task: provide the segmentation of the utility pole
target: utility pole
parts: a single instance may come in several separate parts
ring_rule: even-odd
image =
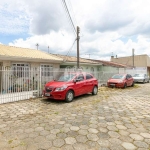
[[[133,60],[132,58],[133,62],[133,69],[134,67],[134,49],[132,49],[132,54]]]
[[[78,70],[80,66],[79,63],[79,39],[80,39],[79,35],[80,31],[80,29],[77,25],[77,66]]]
[[[49,45],[48,47],[48,54],[49,52]]]
[[[37,45],[37,51],[38,49],[39,44],[37,42],[36,47]]]

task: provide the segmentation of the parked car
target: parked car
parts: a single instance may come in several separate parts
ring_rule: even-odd
[[[146,75],[148,74],[136,74],[132,77],[134,78],[134,82],[143,82],[141,83],[149,82],[149,76]]]
[[[110,87],[127,88],[125,87],[129,86],[134,86],[134,81],[133,77],[129,74],[116,74],[112,76],[107,82],[107,86]]]
[[[69,73],[62,75],[56,82],[56,80],[46,83],[45,87],[43,91],[43,96],[47,97],[48,98],[61,100],[65,100],[66,102],[70,102],[72,101],[74,97],[84,94],[89,93],[93,93],[91,94],[96,95],[98,91],[98,82],[96,78],[91,74],[87,73],[85,73],[79,72],[81,73],[76,72],[74,73]]]

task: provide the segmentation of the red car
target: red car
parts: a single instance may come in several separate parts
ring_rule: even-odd
[[[107,82],[107,86],[110,87],[127,88],[125,87],[129,86],[134,86],[134,81],[133,77],[129,74],[115,74],[117,75],[113,75]]]
[[[43,91],[43,96],[47,97],[48,98],[61,100],[65,100],[66,102],[70,102],[72,101],[74,97],[84,94],[89,93],[93,93],[91,94],[96,95],[98,91],[98,82],[96,78],[92,75],[88,73],[69,73],[62,75],[56,82],[56,80],[49,82],[45,85],[45,87]]]

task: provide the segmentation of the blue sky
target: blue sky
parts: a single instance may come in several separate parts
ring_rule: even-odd
[[[119,57],[124,56],[128,56],[132,55],[132,50],[134,47],[136,55],[145,54],[150,55],[150,10],[149,8],[150,4],[149,0],[127,0],[100,0],[102,1],[97,0],[89,1],[85,0],[81,0],[77,2],[76,0],[66,0],[67,4],[75,26],[80,26],[80,57],[90,58],[95,59],[100,59],[109,60],[112,53]],[[25,47],[29,48],[36,49],[36,44],[39,43],[39,49],[44,51],[48,51],[48,46],[51,53],[57,53],[66,55],[70,50],[70,55],[76,55],[76,45],[74,45],[72,49],[70,49],[75,39],[76,38],[71,25],[67,16],[61,0],[54,1],[54,0],[44,0],[44,4],[42,0],[31,0],[33,1],[25,0],[20,1],[18,0],[0,0],[0,43],[19,47]]]

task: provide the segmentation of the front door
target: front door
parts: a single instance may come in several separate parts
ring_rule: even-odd
[[[84,86],[85,82],[83,74],[79,74],[81,75],[78,75],[76,79],[78,81],[74,83],[74,87],[75,93],[76,96],[84,94]]]

